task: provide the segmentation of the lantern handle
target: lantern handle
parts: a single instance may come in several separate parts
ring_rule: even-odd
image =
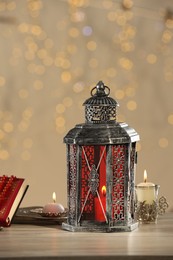
[[[90,93],[91,93],[91,96],[108,96],[110,93],[110,89],[107,85],[106,87],[102,81],[99,81],[97,85],[92,89]],[[94,90],[96,90],[95,94],[94,92],[93,94]],[[108,91],[105,91],[106,90]]]

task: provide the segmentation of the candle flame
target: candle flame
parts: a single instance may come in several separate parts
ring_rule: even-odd
[[[102,191],[103,196],[106,196],[106,186],[104,186],[106,185],[102,186],[101,193]]]
[[[52,196],[53,200],[54,204],[56,201],[56,193],[54,191]]]
[[[147,172],[148,171],[144,170],[144,181],[146,184],[147,180]]]

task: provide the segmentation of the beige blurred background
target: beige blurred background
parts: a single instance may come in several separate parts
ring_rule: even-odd
[[[118,121],[125,121],[140,134],[141,140],[138,144],[138,159],[136,184],[143,181],[143,173],[146,168],[148,175],[148,180],[161,185],[160,194],[166,196],[171,208],[173,204],[172,192],[173,188],[173,140],[173,7],[173,0],[128,0],[124,1],[112,0],[27,0],[20,1],[13,0],[0,0],[0,174],[14,175],[26,178],[30,186],[21,206],[40,206],[52,201],[52,194],[55,190],[57,197],[57,201],[66,206],[66,149],[63,139],[67,132],[78,123],[84,122],[84,112],[82,104],[90,95],[90,90],[100,79],[111,88],[111,96],[119,102],[118,115]]]

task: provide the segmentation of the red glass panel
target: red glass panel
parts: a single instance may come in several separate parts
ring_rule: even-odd
[[[95,220],[101,222],[107,220],[105,219],[106,207],[106,151],[105,146],[100,146],[99,153],[99,159],[101,159],[100,163],[99,172],[99,183],[98,192],[97,196],[96,196],[94,201],[95,211]],[[97,166],[99,162],[98,160],[97,164]],[[100,196],[100,200],[99,198]],[[101,204],[100,202],[101,200]]]
[[[95,145],[97,146],[82,146],[82,158],[81,181],[81,220],[95,220],[100,222],[105,221],[106,203],[106,146],[101,146]]]
[[[82,149],[82,160],[81,179],[81,207],[82,219],[84,220],[88,220],[93,219],[94,211],[94,198],[91,192],[89,192],[88,179],[89,181],[90,168],[94,163],[94,146],[83,146]]]

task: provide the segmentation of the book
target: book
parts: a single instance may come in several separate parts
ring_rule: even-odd
[[[15,176],[10,176],[2,175],[4,176],[0,176],[0,226],[2,226],[6,227],[10,226],[13,218],[18,208],[24,197],[29,186],[23,178],[18,178]]]

